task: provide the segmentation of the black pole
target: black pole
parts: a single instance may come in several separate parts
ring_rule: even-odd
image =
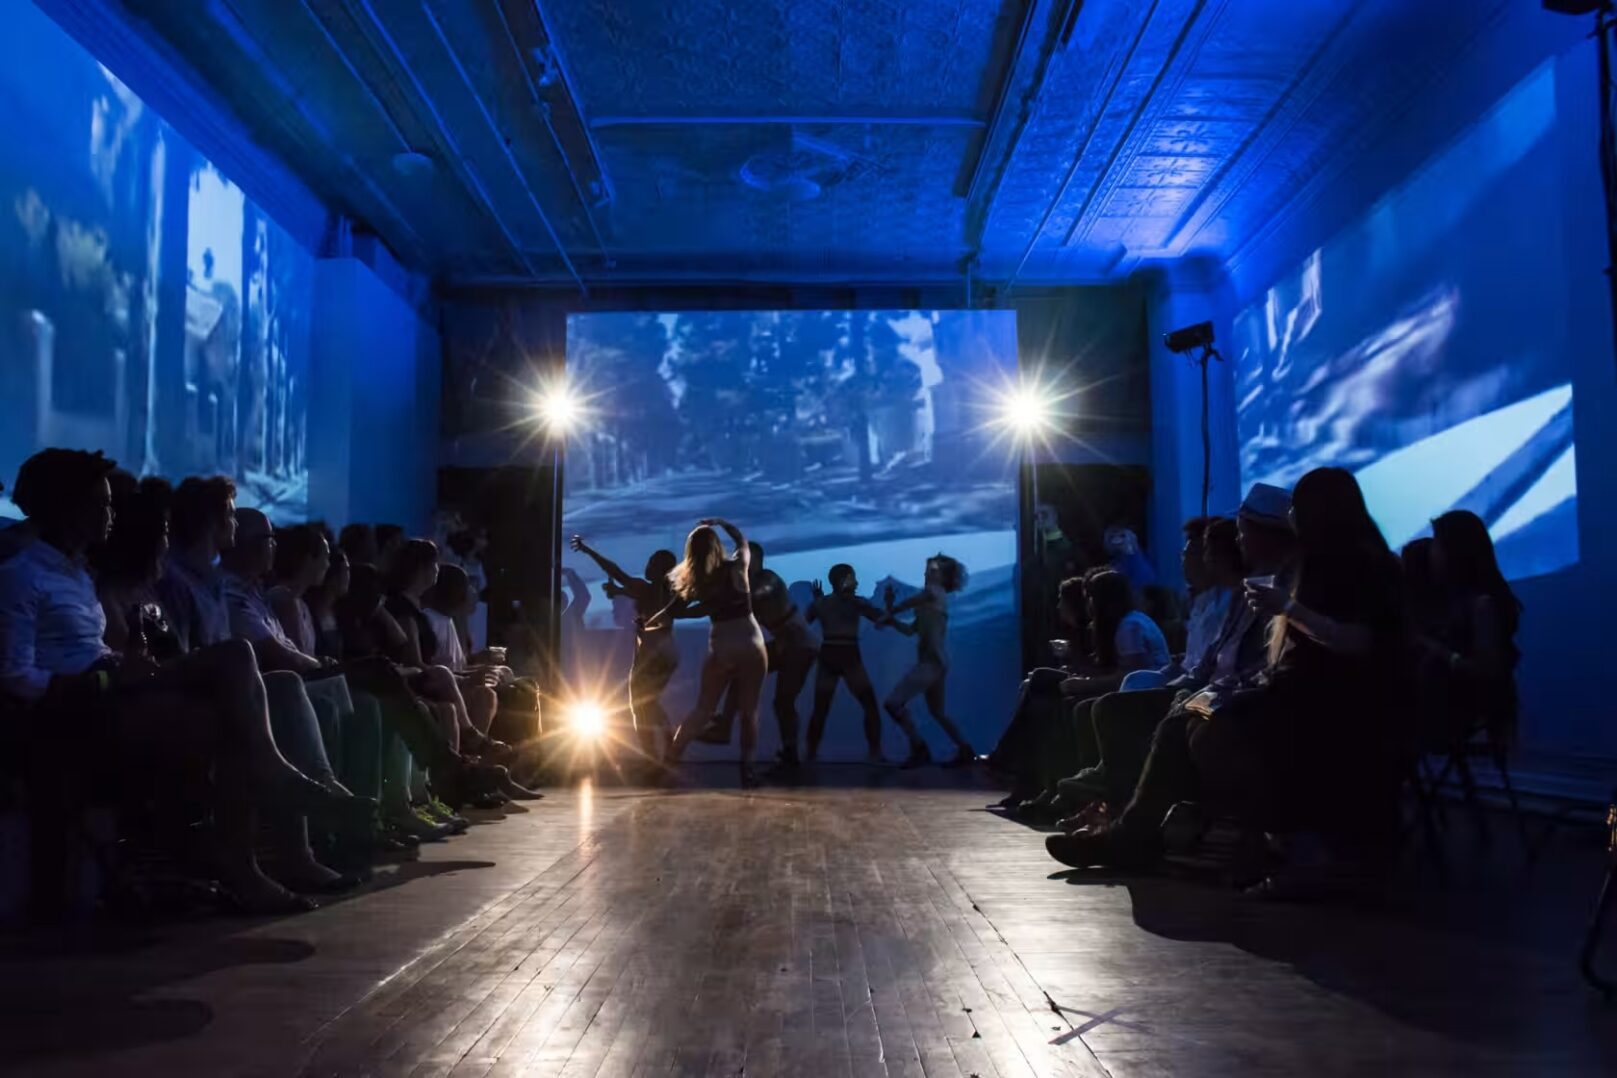
[[[1199,361],[1201,377],[1201,431],[1203,455],[1203,472],[1201,493],[1200,514],[1204,518],[1208,515],[1210,495],[1210,457],[1211,451],[1209,385],[1209,361],[1211,349],[1205,350]]]
[[[1600,164],[1604,190],[1609,264],[1606,271],[1612,311],[1614,338],[1617,338],[1617,125],[1614,121],[1611,46],[1612,31],[1617,25],[1617,13],[1611,0],[1607,0],[1597,12],[1596,30],[1600,103],[1599,119],[1600,129]]]

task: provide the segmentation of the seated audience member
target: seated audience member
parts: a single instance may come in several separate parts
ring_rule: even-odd
[[[229,643],[159,664],[144,656],[115,652],[103,640],[107,617],[85,565],[88,550],[106,541],[112,529],[110,474],[115,464],[99,453],[53,449],[32,456],[19,472],[15,499],[34,524],[38,537],[0,568],[0,691],[28,704],[33,721],[28,725],[40,767],[85,761],[86,751],[103,751],[122,768],[189,781],[211,766],[216,866],[223,884],[241,909],[257,913],[295,912],[312,904],[264,875],[253,854],[253,815],[258,808],[271,820],[305,812],[370,813],[375,804],[309,778],[282,756],[271,732],[265,688],[249,647]],[[280,849],[290,876],[302,868],[297,850]],[[59,783],[40,784],[57,793],[77,776],[69,771]],[[138,542],[149,554],[159,544],[145,535]]]
[[[1268,831],[1317,833],[1335,853],[1371,859],[1388,851],[1397,825],[1396,795],[1403,773],[1408,680],[1404,673],[1404,614],[1400,567],[1368,512],[1352,473],[1323,467],[1304,475],[1295,488],[1291,512],[1298,551],[1290,586],[1250,577],[1246,583],[1246,602],[1259,617],[1275,617],[1269,665],[1257,689],[1230,694],[1208,693],[1202,706],[1181,708],[1159,724],[1138,783],[1122,815],[1105,825],[1046,840],[1052,857],[1075,868],[1094,865],[1143,866],[1154,862],[1163,851],[1163,818],[1177,801],[1199,801],[1213,809],[1233,811]]]
[[[1519,655],[1514,639],[1522,607],[1499,568],[1493,542],[1482,519],[1468,510],[1453,510],[1434,519],[1429,562],[1435,610],[1424,624],[1417,622],[1414,640],[1422,708],[1422,748],[1440,752],[1480,731],[1486,730],[1499,745],[1508,745],[1514,737],[1517,713],[1515,670]]]
[[[1036,796],[1007,808],[1020,819],[1054,818],[1064,807],[1059,801],[1055,781],[1098,762],[1098,751],[1093,742],[1091,711],[1093,699],[1118,689],[1126,675],[1136,670],[1161,668],[1169,659],[1166,641],[1153,621],[1134,607],[1132,590],[1124,576],[1106,568],[1088,574],[1087,586],[1090,638],[1097,643],[1088,664],[1061,682],[1052,721],[1036,726],[1026,768],[1018,777],[1024,788],[1033,790]]]
[[[1201,663],[1161,689],[1112,693],[1095,700],[1091,716],[1100,763],[1056,784],[1069,801],[1081,805],[1098,798],[1119,811],[1133,794],[1155,728],[1174,708],[1182,706],[1197,692],[1209,686],[1227,694],[1251,686],[1266,666],[1269,619],[1257,615],[1241,597],[1227,612],[1225,621]],[[1292,554],[1293,538],[1288,518],[1290,498],[1284,490],[1263,484],[1255,484],[1234,521],[1218,520],[1208,527],[1204,547],[1210,577],[1218,579],[1242,575],[1285,578]],[[1080,822],[1076,819],[1061,822],[1067,827]]]
[[[376,524],[374,531],[376,547],[374,563],[386,576],[391,570],[394,557],[406,544],[407,537],[401,525],[387,523]]]
[[[313,653],[319,657],[341,659],[343,654],[342,635],[337,614],[338,605],[348,591],[350,580],[350,569],[347,557],[342,550],[328,547],[330,551],[328,567],[324,579],[305,590],[302,597],[314,624],[315,634],[315,649]]]
[[[367,565],[375,566],[378,559],[378,551],[376,535],[371,525],[360,523],[350,523],[342,528],[337,545],[347,558],[351,566]]]
[[[398,661],[424,671],[420,686],[424,694],[455,708],[464,741],[486,752],[489,746],[486,734],[498,704],[491,685],[480,674],[475,682],[456,679],[452,662],[458,650],[460,663],[464,668],[463,646],[454,627],[441,639],[422,604],[424,595],[436,585],[440,572],[436,545],[425,539],[411,539],[393,555],[385,606],[403,631],[404,643]]]
[[[166,559],[155,584],[167,622],[173,627],[173,638],[182,651],[202,651],[233,638],[225,577],[213,564],[215,556],[235,547],[234,484],[226,477],[186,479],[170,498],[179,541]],[[373,715],[358,716],[347,686],[340,677],[321,684],[306,683],[300,672],[264,664],[262,655],[257,655],[269,700],[272,729],[284,753],[300,769],[328,786],[347,789],[351,779],[361,794],[373,799],[378,791],[374,767],[364,765],[365,745],[375,745],[380,737]],[[372,827],[349,827],[335,835],[334,855],[356,865],[373,844]],[[358,877],[334,872],[323,867],[302,872],[303,880],[323,879],[322,889],[340,889],[358,882]],[[350,763],[339,779],[339,746],[357,739]],[[301,820],[295,824],[300,842],[308,827]]]
[[[423,594],[421,606],[439,644],[437,657],[462,679],[463,693],[468,682],[486,684],[494,694],[495,703],[489,728],[479,728],[497,741],[515,745],[532,740],[539,735],[539,689],[531,679],[519,678],[505,662],[504,648],[494,648],[468,654],[468,643],[463,634],[464,617],[477,605],[477,593],[463,570],[455,565],[442,565],[436,583]],[[480,711],[473,709],[474,724]]]
[[[1088,602],[1086,581],[1082,576],[1065,579],[1058,588],[1057,630],[1067,638],[1050,641],[1053,658],[1059,665],[1032,669],[1022,683],[1010,722],[989,759],[991,769],[1013,778],[1013,790],[1000,806],[1008,808],[1038,794],[1038,790],[1028,788],[1031,754],[1037,750],[1037,731],[1050,720],[1060,695],[1060,685],[1079,671],[1087,625]],[[1020,785],[1014,783],[1019,777],[1027,780]]]
[[[1241,582],[1241,564],[1235,547],[1234,524],[1225,520],[1229,528],[1221,533],[1228,541],[1223,554],[1230,556],[1216,560],[1206,557],[1206,537],[1209,530],[1224,518],[1193,518],[1183,528],[1185,540],[1181,555],[1182,571],[1190,596],[1184,655],[1181,660],[1156,669],[1136,671],[1125,678],[1121,688],[1128,691],[1158,688],[1202,662],[1224,624]],[[1214,578],[1215,567],[1221,575]]]
[[[108,541],[90,550],[90,562],[106,619],[105,642],[113,651],[125,654],[140,654],[160,663],[178,657],[184,651],[163,610],[157,582],[161,579],[169,548],[168,504],[173,492],[166,482],[159,480],[146,482],[134,493],[114,505],[114,523]]]
[[[1121,525],[1112,525],[1105,530],[1103,541],[1110,568],[1126,578],[1136,593],[1155,583],[1157,575],[1140,548],[1138,539],[1132,529]]]

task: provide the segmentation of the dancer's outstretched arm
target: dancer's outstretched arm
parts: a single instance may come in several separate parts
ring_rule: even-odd
[[[573,550],[584,554],[592,559],[603,571],[611,582],[627,589],[633,585],[641,582],[638,578],[632,577],[628,574],[616,563],[593,548],[580,535],[573,535],[569,543]]]

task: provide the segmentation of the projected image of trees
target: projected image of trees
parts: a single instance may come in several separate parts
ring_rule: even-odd
[[[567,521],[604,542],[685,528],[696,517],[717,513],[745,520],[773,554],[824,549],[893,538],[1008,531],[1014,510],[1009,462],[963,405],[974,379],[989,385],[996,369],[1014,364],[1014,322],[973,312],[714,312],[589,315],[571,319],[568,338],[569,375],[600,405],[590,432],[568,447]]]

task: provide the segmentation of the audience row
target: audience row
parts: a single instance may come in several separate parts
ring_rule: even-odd
[[[235,906],[253,913],[311,909],[316,895],[349,889],[367,876],[372,857],[465,830],[458,808],[537,798],[508,769],[540,735],[537,686],[513,674],[499,648],[470,654],[465,621],[478,600],[463,569],[441,563],[436,545],[391,526],[348,525],[340,543],[320,524],[275,529],[261,511],[235,507],[235,486],[225,477],[137,481],[100,453],[49,448],[23,463],[12,496],[28,518],[0,535],[0,686],[36,820],[73,814],[109,774],[119,798],[197,807],[206,822],[208,870]],[[46,857],[51,844],[36,842],[35,881],[49,889],[66,866]]]

